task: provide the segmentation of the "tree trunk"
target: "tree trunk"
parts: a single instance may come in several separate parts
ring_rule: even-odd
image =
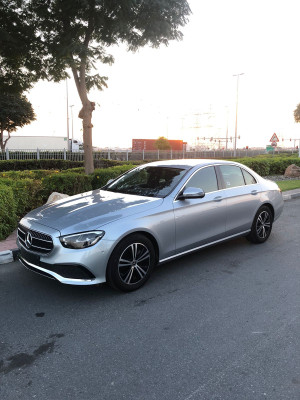
[[[0,143],[1,151],[3,154],[5,150],[6,140],[4,143],[4,131],[1,127],[0,132]]]
[[[87,101],[83,106],[80,112],[78,117],[82,119],[83,131],[83,143],[85,160],[84,164],[85,168],[85,174],[92,174],[94,171],[93,153],[92,142],[92,113],[95,107],[95,103]]]

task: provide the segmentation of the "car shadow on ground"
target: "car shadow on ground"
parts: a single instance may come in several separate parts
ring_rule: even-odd
[[[158,291],[167,291],[178,287],[178,284],[183,285],[189,285],[202,279],[209,274],[211,276],[223,272],[225,267],[228,268],[232,267],[237,268],[240,264],[240,260],[244,251],[248,251],[251,244],[243,238],[239,238],[234,240],[203,249],[157,266],[154,270],[150,279],[145,285],[137,291],[129,293],[120,292],[113,289],[106,284],[83,286],[64,285],[56,281],[42,276],[26,269],[20,265],[18,272],[19,277],[23,282],[24,292],[28,288],[35,291],[36,296],[40,293],[43,299],[48,298],[72,302],[74,299],[79,300],[84,303],[87,302],[119,299],[121,297],[139,297],[141,293],[150,294]]]

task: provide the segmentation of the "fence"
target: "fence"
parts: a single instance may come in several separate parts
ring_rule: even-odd
[[[217,150],[195,151],[181,151],[163,150],[133,152],[129,150],[122,151],[104,150],[103,151],[93,152],[94,160],[103,159],[108,159],[126,161],[151,160],[168,160],[173,159],[204,158],[221,159],[234,158],[233,150]],[[53,149],[49,150],[41,150],[37,149],[33,150],[16,150],[6,149],[6,152],[0,152],[0,160],[24,160],[35,159],[39,160],[54,159],[62,160],[83,161],[84,159],[84,152],[72,152],[65,150],[57,150]],[[266,149],[258,149],[254,150],[250,149],[237,149],[236,156],[237,158],[250,157],[266,153]],[[282,152],[287,153],[293,153],[293,150],[276,149],[276,153]]]

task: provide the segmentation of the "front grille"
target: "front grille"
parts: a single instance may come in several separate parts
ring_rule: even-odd
[[[51,236],[48,235],[37,231],[26,228],[22,225],[19,224],[18,229],[18,238],[21,244],[27,249],[36,252],[46,254],[51,252],[53,248],[53,242]],[[28,233],[30,233],[31,237],[31,241],[26,240],[26,237],[28,240]]]

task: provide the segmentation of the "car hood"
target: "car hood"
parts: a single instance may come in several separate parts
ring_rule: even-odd
[[[100,228],[104,225],[122,218],[146,211],[158,206],[163,202],[164,199],[109,192],[102,190],[93,190],[95,191],[80,194],[63,199],[53,203],[47,204],[27,214],[25,218],[29,223],[37,223],[60,231],[62,235],[66,234],[86,231]]]

